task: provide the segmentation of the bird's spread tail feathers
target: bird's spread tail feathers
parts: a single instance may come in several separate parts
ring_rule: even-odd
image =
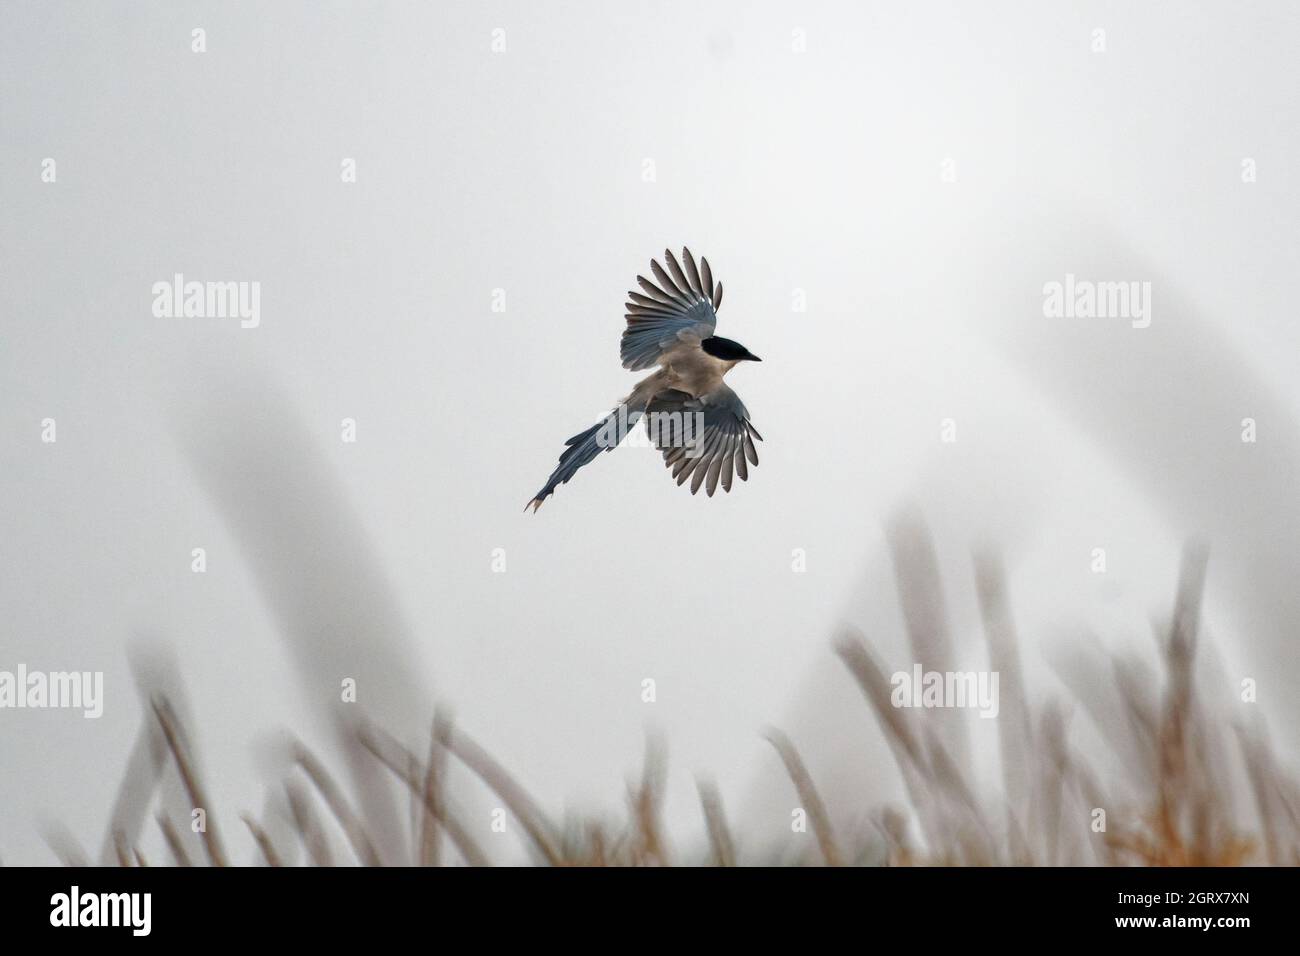
[[[568,482],[579,469],[594,460],[601,452],[611,450],[616,447],[638,422],[644,411],[644,402],[632,407],[627,403],[621,403],[603,419],[588,429],[570,438],[556,468],[542,489],[525,506],[525,511],[532,507],[534,514],[559,485]]]

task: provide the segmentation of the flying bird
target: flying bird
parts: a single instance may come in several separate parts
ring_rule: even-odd
[[[665,250],[666,269],[653,259],[650,268],[655,281],[637,275],[641,292],[628,291],[626,326],[621,339],[622,367],[636,372],[658,366],[655,372],[641,381],[602,421],[569,439],[557,466],[541,490],[525,505],[536,511],[555,490],[603,451],[611,451],[643,417],[651,442],[660,450],[679,487],[690,479],[692,495],[704,487],[711,497],[719,485],[729,493],[735,476],[747,481],[749,465],[759,464],[754,440],[762,440],[741,400],[723,379],[741,361],[762,361],[741,344],[714,334],[723,291],[720,281],[715,285],[708,259],[701,258],[698,269],[690,250],[683,247],[681,265],[669,250]]]

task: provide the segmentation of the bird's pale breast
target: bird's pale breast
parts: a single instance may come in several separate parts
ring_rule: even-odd
[[[723,383],[723,376],[735,362],[725,362],[703,352],[696,346],[684,346],[664,356],[664,368],[666,373],[667,387],[677,389],[698,397],[713,391]]]

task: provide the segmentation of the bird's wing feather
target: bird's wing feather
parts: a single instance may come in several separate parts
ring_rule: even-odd
[[[642,292],[629,291],[626,312],[627,326],[621,339],[621,359],[624,367],[631,370],[642,370],[659,365],[664,353],[685,343],[694,344],[713,335],[717,322],[716,306],[721,300],[721,283],[714,294],[712,272],[706,260],[701,261],[702,269],[698,269],[689,249],[683,248],[684,270],[670,250],[665,250],[666,271],[657,261],[651,261],[651,272],[657,282],[641,276],[636,277]]]
[[[645,421],[650,438],[663,453],[665,463],[679,486],[690,479],[692,495],[703,487],[711,497],[720,485],[725,492],[730,492],[734,476],[747,481],[749,465],[758,465],[758,458],[754,441],[763,439],[749,421],[749,413],[735,392],[728,385],[723,384],[697,399],[677,389],[660,392],[648,406]]]

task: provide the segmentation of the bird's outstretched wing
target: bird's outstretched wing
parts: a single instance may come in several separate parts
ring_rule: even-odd
[[[715,285],[707,259],[701,259],[699,270],[689,249],[683,247],[682,268],[669,250],[665,250],[666,271],[657,261],[651,261],[651,271],[658,284],[638,275],[636,279],[643,292],[628,291],[626,326],[621,342],[621,359],[624,367],[631,370],[641,370],[657,366],[665,352],[684,343],[697,342],[713,335],[723,291],[720,282]]]
[[[645,421],[651,440],[663,453],[665,463],[680,486],[690,478],[692,495],[703,486],[711,497],[720,483],[724,491],[730,492],[734,475],[747,481],[749,464],[758,465],[758,457],[753,440],[763,439],[750,422],[747,410],[733,390],[724,384],[697,399],[676,389],[661,393],[649,404]]]

